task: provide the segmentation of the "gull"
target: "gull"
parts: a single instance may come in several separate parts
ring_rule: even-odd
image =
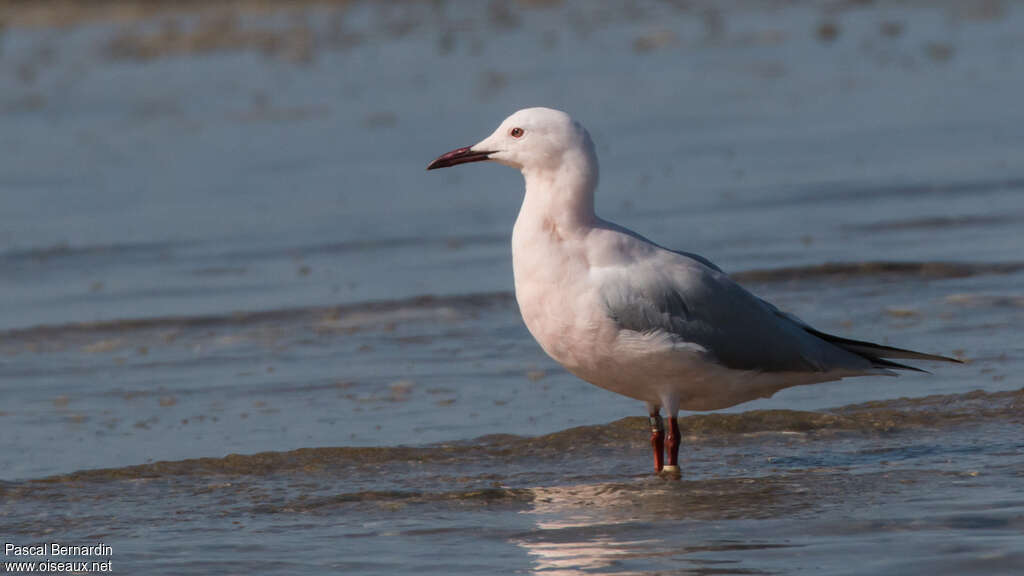
[[[443,154],[428,165],[428,170],[487,160],[521,170],[526,190],[512,235],[515,294],[524,323],[546,353],[573,374],[595,386],[647,403],[656,472],[678,472],[679,435],[678,410],[699,411],[716,410],[772,395],[785,388],[867,375],[896,375],[895,370],[924,370],[887,360],[893,358],[956,362],[960,360],[830,335],[820,331],[744,289],[711,261],[699,255],[667,249],[632,231],[596,216],[593,197],[598,183],[598,161],[589,133],[566,113],[548,108],[528,108],[513,113],[488,137],[476,144]],[[667,436],[661,414],[664,408],[670,421]]]

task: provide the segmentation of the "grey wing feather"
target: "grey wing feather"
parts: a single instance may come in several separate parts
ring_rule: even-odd
[[[776,313],[777,309],[748,292],[716,268],[685,254],[674,253],[690,260],[678,259],[681,266],[668,270],[660,270],[652,266],[635,270],[604,286],[603,291],[607,314],[623,329],[641,332],[666,332],[679,341],[699,345],[717,362],[731,369],[771,372],[819,372],[841,369],[857,371],[873,369],[872,363],[861,356],[834,346],[810,334],[799,324]]]
[[[697,262],[711,270],[725,274],[724,271],[711,261],[704,257],[698,254],[675,250],[665,247],[629,229],[610,222],[603,222],[607,228],[636,239],[645,244],[647,244]]]
[[[698,254],[666,249],[667,250],[678,255],[694,260],[702,264],[712,270],[724,274],[724,271],[715,264],[706,258]]]
[[[799,372],[840,370],[863,371],[894,369],[922,370],[885,359],[898,358],[960,362],[955,359],[839,337],[818,331],[797,317],[783,312],[770,303],[755,296],[736,283],[712,262],[696,254],[658,248],[676,256],[668,261],[655,261],[636,267],[615,281],[607,283],[602,291],[608,315],[623,329],[641,332],[665,332],[680,341],[700,345],[718,362],[729,368],[770,372],[785,371]],[[649,243],[645,238],[622,228],[624,233]]]

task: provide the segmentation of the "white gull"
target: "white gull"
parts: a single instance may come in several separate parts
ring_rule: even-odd
[[[528,108],[512,114],[491,135],[475,145],[444,154],[429,165],[428,170],[487,159],[521,170],[527,190],[512,235],[515,293],[525,325],[546,353],[579,378],[603,388],[645,402],[650,416],[656,470],[678,470],[679,431],[676,418],[679,410],[714,410],[773,395],[784,388],[865,375],[894,375],[893,369],[919,370],[885,358],[909,358],[958,362],[949,358],[823,334],[744,289],[713,263],[698,255],[666,249],[627,229],[597,217],[594,210],[594,194],[598,181],[598,162],[589,133],[566,113],[548,108]],[[664,408],[671,421],[666,439],[660,411]],[[667,441],[668,461],[663,467],[663,450]]]

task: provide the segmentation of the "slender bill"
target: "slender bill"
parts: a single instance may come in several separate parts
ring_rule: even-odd
[[[492,151],[477,151],[471,150],[471,147],[463,147],[451,151],[442,155],[436,159],[427,166],[427,170],[449,167],[461,164],[487,160]]]

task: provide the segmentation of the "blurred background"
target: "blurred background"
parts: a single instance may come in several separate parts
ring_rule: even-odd
[[[965,367],[938,367],[933,377],[880,378],[794,389],[732,410],[775,409],[819,410],[902,397],[1021,389],[1024,312],[1024,3],[994,0],[934,1],[640,0],[602,3],[564,0],[266,2],[50,1],[0,1],[0,419],[0,479],[11,481],[158,461],[329,446],[378,447],[469,441],[488,434],[537,435],[641,414],[642,405],[581,383],[544,356],[520,322],[513,297],[509,237],[523,192],[519,174],[488,164],[426,174],[425,165],[442,152],[479,141],[515,109],[542,105],[566,110],[591,130],[602,165],[597,212],[663,245],[706,255],[755,291],[827,332],[971,359]],[[647,471],[643,445],[610,467],[615,473]],[[26,503],[7,511],[25,520],[18,533],[35,534]],[[708,475],[728,473],[708,454]],[[1008,438],[1001,460],[1022,448]],[[108,524],[105,534],[128,530],[127,525]]]
[[[541,105],[565,109],[591,129],[602,161],[601,214],[637,228],[665,244],[707,254],[729,270],[861,259],[1005,260],[1020,256],[1020,243],[993,240],[980,246],[963,241],[1021,213],[1019,205],[994,207],[990,189],[1020,187],[1022,147],[1022,38],[1014,4],[999,2],[629,2],[602,4],[498,0],[491,2],[269,2],[8,2],[3,4],[0,247],[3,251],[2,328],[255,310],[509,289],[508,238],[522,193],[518,175],[489,167],[425,175],[422,169],[438,153],[479,140],[516,108]],[[898,218],[933,223],[934,237],[910,225],[883,235],[854,232]]]

